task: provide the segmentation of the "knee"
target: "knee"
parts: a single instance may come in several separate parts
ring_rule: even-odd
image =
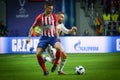
[[[67,55],[66,56],[65,54],[64,59],[67,59]]]
[[[63,52],[61,55],[61,58],[66,59],[67,59],[67,57],[66,53]]]
[[[58,48],[56,48],[56,51],[60,52],[60,49]]]
[[[37,57],[42,56],[42,53],[37,51],[36,54]]]

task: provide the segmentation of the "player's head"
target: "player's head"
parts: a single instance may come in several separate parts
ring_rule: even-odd
[[[64,13],[63,12],[59,12],[57,13],[58,19],[58,23],[63,23],[63,22],[65,18]]]
[[[45,10],[45,13],[48,14],[52,13],[53,9],[53,4],[49,2],[46,2],[44,6]]]

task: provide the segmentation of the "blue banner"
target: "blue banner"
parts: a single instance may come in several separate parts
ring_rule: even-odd
[[[120,52],[120,38],[118,37],[61,37],[61,43],[66,53],[101,53]],[[26,44],[26,41],[27,37],[0,37],[0,54],[4,54],[9,53],[11,54],[16,53],[35,53],[36,51],[37,45],[39,41],[39,37],[33,37],[31,38],[31,42],[28,44]]]

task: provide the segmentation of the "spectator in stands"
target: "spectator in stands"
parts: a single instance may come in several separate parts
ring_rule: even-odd
[[[3,21],[0,21],[0,36],[2,36],[2,37],[7,35],[8,33],[8,28],[4,25]]]
[[[119,15],[117,9],[111,17],[113,22],[114,22],[118,21]]]
[[[117,9],[112,16],[112,18],[111,16],[112,20],[113,30],[114,28],[117,32],[119,26],[119,22],[118,21],[119,15]]]
[[[111,18],[111,16],[108,10],[104,9],[103,12],[102,19],[104,23],[104,25],[106,25],[110,24]]]

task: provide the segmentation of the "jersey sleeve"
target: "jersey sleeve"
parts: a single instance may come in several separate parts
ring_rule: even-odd
[[[39,26],[40,23],[42,18],[42,14],[41,14],[37,16],[32,26],[34,27]]]
[[[63,25],[65,24],[59,24],[61,25],[60,30],[65,33],[66,33],[67,35],[69,30]]]

